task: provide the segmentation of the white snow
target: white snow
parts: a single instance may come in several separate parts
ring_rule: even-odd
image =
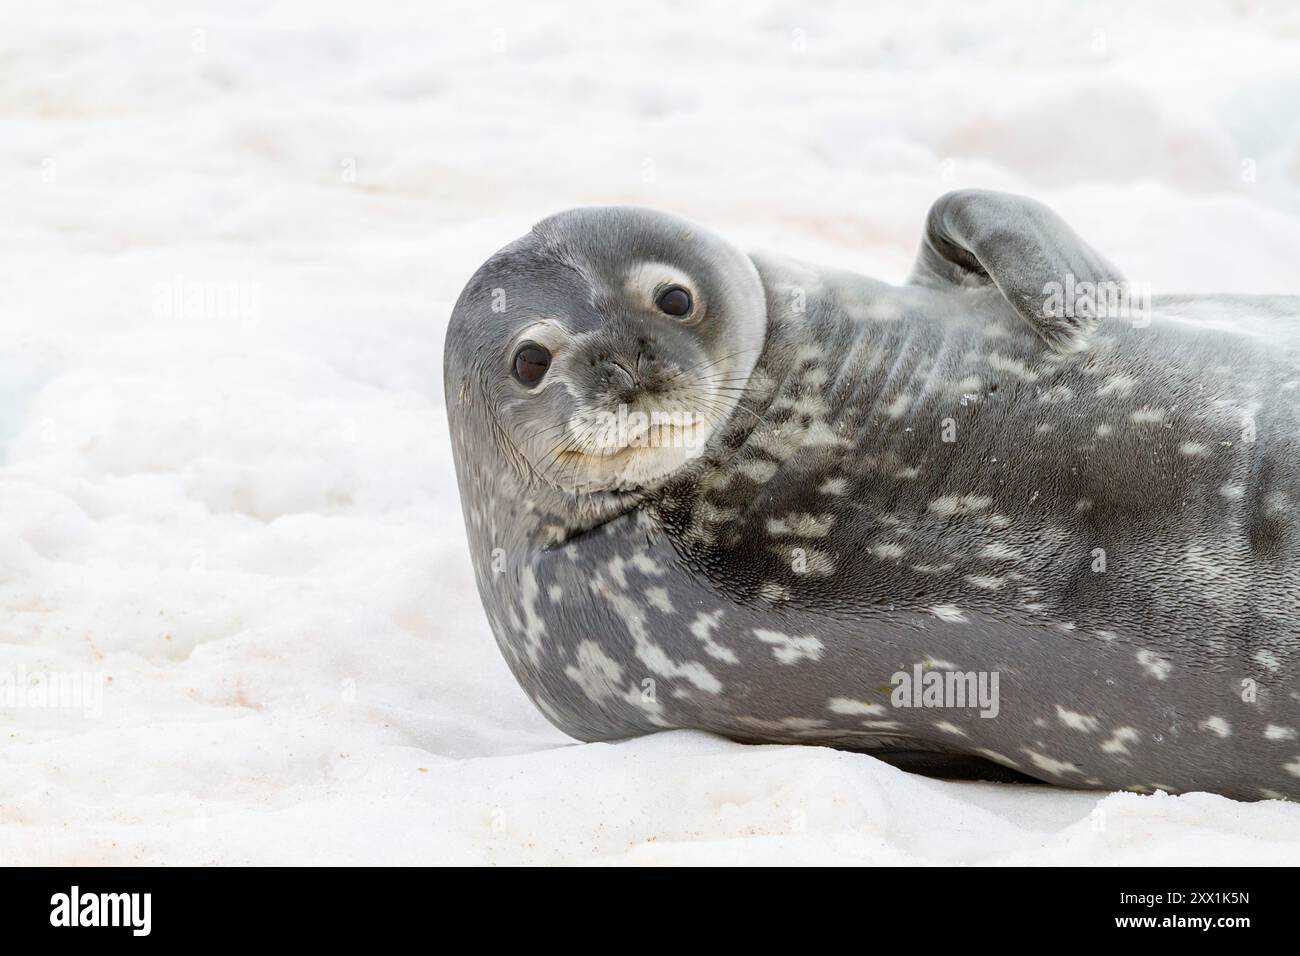
[[[1300,859],[1300,806],[1201,795],[1149,796],[948,783],[908,776],[865,756],[812,748],[743,746],[685,731],[614,745],[577,745],[550,727],[515,686],[491,638],[471,580],[446,433],[439,372],[445,320],[462,284],[482,259],[546,214],[576,204],[632,201],[685,213],[742,243],[900,281],[908,271],[928,203],[948,188],[974,184],[1030,193],[1052,204],[1131,275],[1157,291],[1300,291],[1300,10],[1286,2],[1112,4],[1030,3],[569,3],[243,2],[31,5],[6,11],[0,46],[0,672],[11,699],[0,708],[0,861],[7,863],[475,862],[1278,863]],[[69,707],[37,706],[44,678],[90,674]]]

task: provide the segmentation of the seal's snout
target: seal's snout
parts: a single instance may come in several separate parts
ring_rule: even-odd
[[[638,348],[616,351],[607,349],[592,352],[587,359],[592,390],[616,404],[633,404],[645,397],[663,394],[670,391],[678,371],[675,365],[665,361],[650,347],[644,345]]]
[[[680,371],[677,364],[666,360],[659,355],[654,345],[643,341],[637,353],[636,369],[641,386],[647,393],[662,393],[670,390]]]

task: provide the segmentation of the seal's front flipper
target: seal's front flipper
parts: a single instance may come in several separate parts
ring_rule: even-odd
[[[943,285],[994,284],[1021,317],[1052,347],[1067,352],[1081,347],[1096,320],[1094,307],[1077,308],[1065,299],[1065,290],[1082,290],[1097,289],[1097,283],[1114,283],[1113,289],[1124,287],[1121,273],[1079,237],[1057,214],[1034,200],[1010,194],[981,190],[958,190],[938,198],[928,215],[923,242],[909,282],[933,287]]]

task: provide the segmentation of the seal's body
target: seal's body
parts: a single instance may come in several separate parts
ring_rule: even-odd
[[[868,751],[929,772],[982,776],[996,766],[1065,786],[1214,791],[1243,798],[1300,796],[1300,623],[1300,320],[1300,298],[1162,297],[1094,317],[1095,290],[1120,281],[1117,272],[1044,208],[1015,197],[967,191],[936,203],[912,282],[900,287],[766,257],[747,258],[691,224],[642,209],[581,210],[555,217],[487,263],[461,296],[447,340],[447,400],[478,585],[495,634],[524,689],[558,727],[583,740],[617,739],[665,728],[697,728],[748,741],[817,743]],[[703,420],[693,431],[676,422],[658,446],[592,447],[590,415],[619,407],[696,409]],[[520,348],[546,352],[544,377],[509,372]]]

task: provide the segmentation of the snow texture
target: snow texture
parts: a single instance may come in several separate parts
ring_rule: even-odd
[[[1196,794],[1147,796],[942,782],[910,776],[866,756],[805,747],[750,747],[687,731],[609,745],[577,745],[549,726],[516,687],[492,640],[473,585],[447,438],[440,370],[445,321],[462,284],[485,257],[550,212],[578,204],[635,202],[686,214],[741,243],[901,282],[910,267],[929,202],[952,187],[981,186],[1028,193],[1049,203],[1133,278],[1169,291],[1300,292],[1300,9],[1290,2],[1049,3],[544,3],[242,2],[10,5],[0,39],[0,655],[0,863],[1280,863],[1300,860],[1300,806]]]

